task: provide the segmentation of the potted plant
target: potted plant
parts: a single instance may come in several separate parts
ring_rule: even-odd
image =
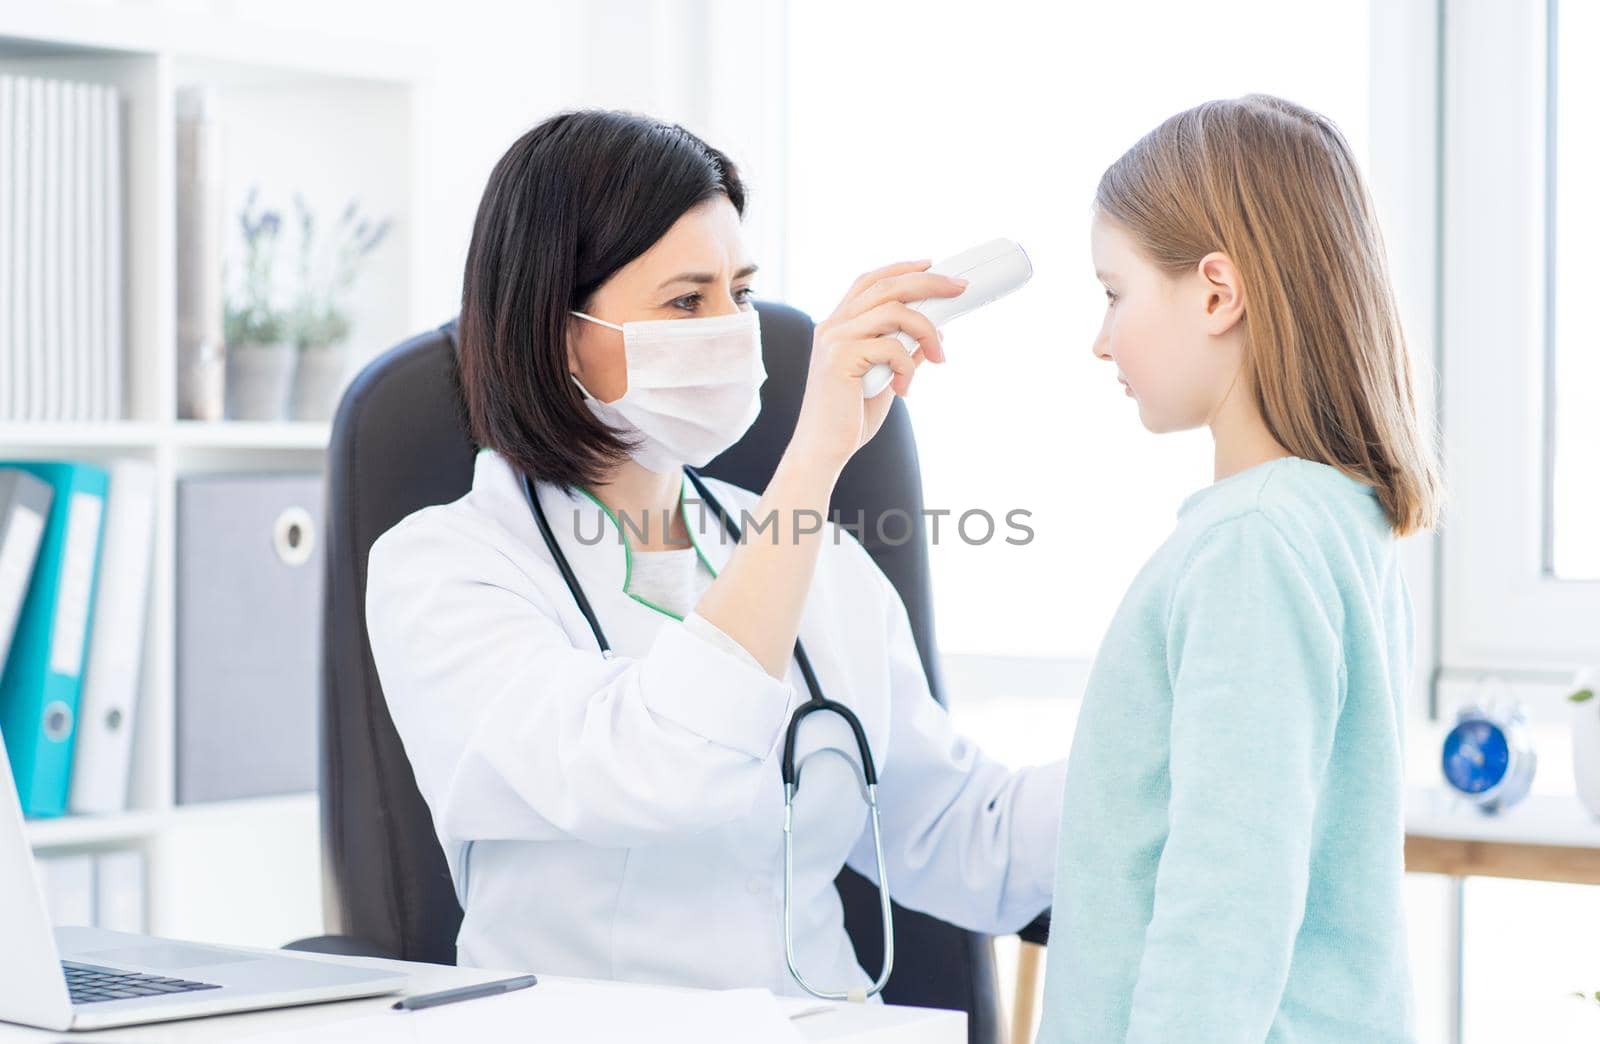
[[[238,420],[278,420],[284,415],[294,360],[284,313],[274,303],[273,271],[281,228],[280,214],[271,210],[257,211],[257,191],[252,187],[239,218],[244,244],[243,273],[227,292],[224,317],[226,368],[226,416]]]
[[[299,284],[292,314],[292,337],[297,356],[291,410],[295,420],[323,420],[331,418],[348,369],[348,346],[351,330],[347,296],[367,258],[380,246],[390,232],[391,222],[387,219],[374,223],[360,213],[359,203],[352,199],[328,234],[326,243],[320,242],[316,218],[302,197],[296,194],[294,202],[300,226]]]
[[[1600,688],[1600,670],[1590,669],[1578,673],[1574,678],[1568,699],[1575,707],[1576,716],[1572,726],[1574,775],[1578,797],[1592,815],[1600,819],[1600,703],[1595,700],[1596,691]]]

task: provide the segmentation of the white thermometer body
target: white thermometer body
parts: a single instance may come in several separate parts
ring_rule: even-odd
[[[928,271],[968,280],[969,285],[959,296],[948,298],[932,298],[911,302],[909,306],[927,317],[936,328],[1008,294],[1026,284],[1032,275],[1031,263],[1020,245],[1009,239],[1000,238],[984,243],[933,265]],[[894,373],[888,365],[880,363],[872,367],[862,378],[864,398],[874,398],[891,383]],[[902,331],[894,334],[910,353],[919,346],[913,337]]]

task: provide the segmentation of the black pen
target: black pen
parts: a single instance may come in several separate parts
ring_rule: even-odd
[[[476,984],[434,993],[405,998],[393,1004],[393,1008],[399,1010],[418,1010],[445,1004],[501,994],[531,987],[537,984],[537,976],[530,974],[522,976]]]

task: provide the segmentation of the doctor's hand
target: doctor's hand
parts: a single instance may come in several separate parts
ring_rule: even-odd
[[[959,295],[966,282],[928,272],[930,261],[894,263],[859,277],[833,314],[817,326],[802,405],[794,434],[755,512],[764,521],[760,536],[742,541],[695,607],[698,614],[748,651],[773,678],[785,679],[819,551],[834,483],[851,456],[878,432],[896,396],[907,394],[917,365],[926,360],[942,363],[944,356],[939,334],[929,319],[907,307],[908,302]],[[878,362],[893,369],[892,390],[864,400],[863,376]],[[909,352],[892,334],[903,330],[917,341],[917,349]]]
[[[907,304],[929,298],[958,296],[966,287],[966,281],[928,272],[930,260],[895,263],[858,277],[836,310],[816,328],[805,393],[789,452],[801,454],[810,464],[841,470],[850,457],[879,431],[896,395],[907,395],[917,367],[924,361],[944,362],[942,339],[931,321]],[[895,372],[890,387],[872,399],[863,399],[862,379],[874,365],[884,362]],[[911,335],[919,343],[915,351],[908,351],[893,334],[899,330]]]

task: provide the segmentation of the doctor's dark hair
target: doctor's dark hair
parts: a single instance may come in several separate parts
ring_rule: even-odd
[[[516,141],[492,170],[478,209],[466,261],[458,332],[460,382],[471,436],[478,445],[496,450],[524,475],[564,487],[591,483],[628,456],[629,444],[591,414],[569,374],[567,347],[571,309],[583,310],[590,296],[613,274],[653,246],[686,211],[721,194],[744,216],[746,191],[730,158],[681,127],[627,112],[588,110],[559,114],[539,124]]]

